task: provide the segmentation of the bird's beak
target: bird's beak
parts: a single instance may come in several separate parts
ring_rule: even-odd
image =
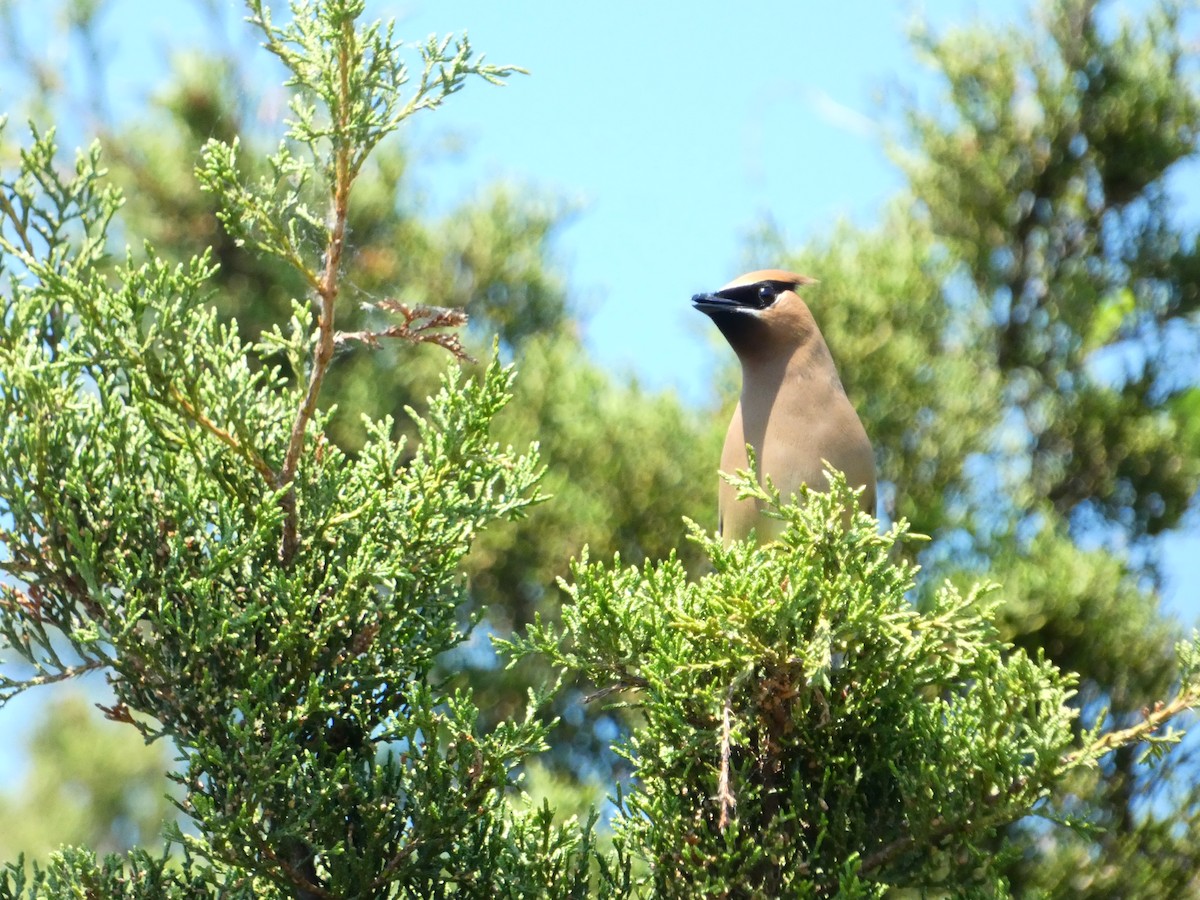
[[[750,305],[728,297],[723,296],[719,293],[702,293],[693,295],[691,301],[694,308],[706,313],[728,311],[753,309]]]
[[[772,305],[780,293],[793,287],[792,283],[767,280],[727,287],[715,292],[694,295],[692,301],[694,308],[713,316],[735,313],[757,315]]]

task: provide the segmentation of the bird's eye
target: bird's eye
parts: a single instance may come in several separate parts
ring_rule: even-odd
[[[763,284],[758,287],[758,292],[759,308],[765,308],[774,303],[777,297],[777,290],[772,284]]]

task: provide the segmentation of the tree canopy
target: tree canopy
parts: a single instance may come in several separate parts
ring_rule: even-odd
[[[699,410],[597,368],[584,351],[552,240],[569,210],[555,199],[499,187],[443,217],[426,214],[411,187],[411,152],[393,134],[471,81],[504,81],[519,70],[484,64],[464,37],[431,40],[406,59],[390,25],[364,24],[362,2],[295,3],[287,22],[250,0],[251,24],[288,73],[293,112],[283,138],[247,118],[245,73],[233,56],[184,58],[145,116],[109,124],[69,167],[49,130],[5,128],[0,219],[0,414],[17,425],[0,436],[0,614],[10,666],[0,696],[102,670],[116,695],[106,715],[178,748],[176,803],[193,832],[167,834],[183,855],[169,864],[140,850],[104,862],[102,837],[0,881],[0,897],[89,888],[113,896],[430,896],[878,896],[890,889],[1082,896],[1182,896],[1197,892],[1196,792],[1188,743],[1169,752],[1171,718],[1197,701],[1196,648],[1159,606],[1157,536],[1181,526],[1200,479],[1200,228],[1180,220],[1169,178],[1197,149],[1200,88],[1182,7],[1166,2],[1121,23],[1094,0],[1046,0],[1030,21],[1001,33],[982,23],[913,38],[944,90],[928,107],[905,103],[892,148],[909,184],[869,228],[844,225],[797,248],[768,227],[747,250],[756,261],[818,276],[807,296],[878,453],[884,527],[864,515],[842,528],[838,488],[791,503],[744,479],[787,523],[776,546],[723,548],[709,536],[726,395]],[[612,824],[514,801],[525,770],[584,796],[610,784]],[[29,111],[51,119],[70,100],[35,76]],[[79,8],[82,39],[96,7]]]

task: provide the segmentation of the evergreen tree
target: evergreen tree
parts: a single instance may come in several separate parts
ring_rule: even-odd
[[[812,300],[879,451],[882,477],[892,483],[893,511],[937,539],[923,555],[929,591],[947,573],[966,585],[985,571],[1001,584],[998,623],[1005,638],[1080,675],[1080,727],[1138,722],[1178,677],[1172,651],[1180,627],[1159,608],[1157,535],[1179,525],[1200,481],[1199,376],[1200,245],[1195,224],[1182,223],[1170,186],[1175,166],[1196,153],[1200,122],[1197,58],[1175,3],[1156,4],[1140,21],[1115,21],[1114,10],[1091,0],[1056,0],[1040,5],[1034,24],[997,29],[983,22],[938,35],[919,30],[915,42],[942,79],[943,93],[928,109],[907,108],[905,136],[895,151],[910,180],[911,198],[895,204],[881,229],[866,232],[844,227],[828,240],[788,254],[779,235],[766,234],[760,251],[822,277]],[[1176,768],[1139,768],[1132,748],[1115,753],[1062,797],[1058,816],[1087,819],[1096,830],[1024,829],[1025,852],[1007,871],[1018,894],[1044,889],[1057,896],[1180,896],[1196,892],[1200,850],[1191,838],[1199,798]],[[1154,864],[1113,864],[1143,856]]]
[[[517,517],[537,499],[537,451],[501,446],[488,437],[490,423],[509,396],[512,372],[493,359],[472,379],[453,368],[415,425],[416,447],[409,453],[386,418],[366,423],[362,446],[352,459],[331,440],[320,391],[336,347],[344,341],[434,343],[461,357],[457,311],[381,299],[378,308],[394,317],[389,327],[349,334],[338,327],[353,188],[373,148],[412,115],[437,106],[473,76],[498,83],[514,69],[484,64],[464,38],[430,39],[411,78],[390,25],[361,25],[362,3],[344,0],[294,5],[292,21],[277,26],[262,2],[249,8],[268,49],[288,68],[295,93],[287,136],[256,179],[240,166],[238,142],[207,141],[198,174],[234,240],[290,269],[303,285],[285,318],[248,341],[207,302],[214,262],[207,252],[173,265],[147,246],[143,258],[110,259],[107,233],[122,200],[105,178],[98,147],[79,154],[72,173],[59,169],[53,137],[34,130],[17,173],[2,183],[4,304],[0,317],[0,409],[8,427],[0,437],[3,567],[18,583],[3,585],[3,634],[33,674],[0,681],[0,696],[93,670],[107,670],[116,698],[106,715],[179,747],[180,808],[200,835],[174,837],[186,849],[182,869],[170,872],[141,852],[124,875],[83,852],[66,853],[33,880],[31,896],[72,884],[107,895],[156,896],[196,890],[199,883],[233,896],[426,896],[451,884],[468,896],[578,894],[591,875],[590,829],[554,825],[547,810],[516,813],[505,798],[517,764],[544,747],[546,729],[527,713],[484,731],[469,697],[430,680],[436,659],[465,637],[457,612],[465,594],[460,564],[478,531],[494,520]],[[4,881],[5,895],[25,891],[19,866]]]
[[[1138,542],[1178,522],[1200,467],[1186,413],[1198,386],[1180,377],[1153,339],[1194,312],[1193,247],[1136,230],[1156,213],[1158,234],[1171,229],[1160,174],[1195,143],[1182,46],[1162,22],[1104,38],[1091,4],[1057,4],[1042,39],[1014,37],[989,59],[969,30],[927,44],[946,72],[955,116],[912,117],[914,203],[895,203],[878,233],[850,230],[792,256],[795,267],[822,277],[813,301],[878,447],[894,526],[885,532],[867,515],[843,525],[846,486],[790,504],[742,476],[740,486],[774,507],[787,527],[772,546],[722,545],[698,526],[681,542],[683,514],[706,522],[720,429],[664,398],[619,385],[580,362],[562,285],[544,263],[559,212],[500,192],[435,224],[406,202],[404,152],[378,142],[476,76],[500,81],[514,70],[485,65],[463,41],[429,41],[410,82],[390,26],[361,24],[362,2],[297,3],[284,26],[251,0],[254,25],[289,73],[293,120],[278,150],[239,117],[236,65],[190,63],[163,97],[166,127],[105,135],[117,162],[108,174],[95,147],[64,172],[52,137],[35,130],[0,188],[0,415],[17,425],[0,433],[0,619],[7,648],[33,667],[0,683],[0,697],[93,670],[107,672],[117,698],[106,714],[179,749],[180,807],[196,834],[173,834],[179,853],[96,859],[95,848],[67,848],[31,874],[16,863],[0,883],[0,897],[90,893],[101,896],[879,896],[897,888],[957,894],[1035,889],[1170,897],[1193,887],[1186,801],[1152,818],[1138,807],[1172,769],[1134,765],[1139,744],[1163,756],[1170,720],[1200,697],[1199,652],[1159,616],[1136,559],[1082,548],[1096,534]],[[611,850],[586,825],[516,801],[520,770],[551,745],[578,775],[608,749],[590,730],[550,732],[554,712],[581,708],[566,684],[591,683],[582,708],[626,717],[616,751],[634,777],[619,790]],[[1044,138],[1086,161],[1030,201],[1003,191],[1023,170],[1008,159],[1044,144],[996,126],[1040,72],[1089,130]],[[1109,159],[1156,115],[1183,137],[1093,219],[1087,217]],[[994,272],[1016,259],[1047,292],[1022,313]],[[1095,370],[1095,360],[1144,342],[1145,386]],[[504,671],[466,635],[481,615],[480,635],[517,628]],[[1161,473],[1094,437],[1123,427]],[[583,545],[559,618],[552,578]],[[997,247],[984,254],[957,231],[971,221]],[[1029,201],[1047,221],[1004,230]],[[1108,829],[1072,832],[1045,820],[1066,817]],[[965,133],[980,154],[943,152]],[[488,344],[520,362],[518,382]],[[1116,242],[1091,247],[1088,227]],[[1003,588],[967,586],[986,573]],[[908,537],[910,519],[933,543]]]
[[[365,162],[350,215],[354,276],[343,285],[342,329],[349,333],[384,329],[392,323],[373,305],[381,297],[464,309],[469,319],[462,341],[473,358],[487,359],[493,335],[500,337],[502,352],[521,356],[522,377],[495,425],[496,439],[506,443],[538,438],[546,473],[542,490],[557,502],[537,505],[517,522],[501,522],[481,534],[465,563],[469,579],[462,615],[482,614],[481,631],[503,634],[557,608],[556,578],[567,575],[570,556],[584,545],[633,560],[660,558],[680,545],[691,569],[700,562],[684,543],[683,516],[702,519],[716,503],[711,461],[719,449],[719,431],[707,411],[686,409],[672,394],[642,391],[634,380],[608,374],[589,361],[567,300],[566,281],[553,259],[553,243],[569,208],[532,190],[495,187],[444,216],[429,215],[412,180],[409,149],[394,140],[379,146]],[[239,243],[220,226],[215,198],[202,190],[194,171],[200,147],[211,137],[242,144],[241,165],[249,177],[267,177],[272,136],[255,114],[272,96],[261,85],[261,66],[248,64],[233,41],[205,57],[193,52],[174,59],[171,80],[154,90],[152,107],[127,122],[96,121],[114,182],[123,190],[122,224],[130,233],[149,240],[163,259],[181,263],[208,250],[219,265],[209,282],[214,308],[248,341],[291,314],[290,299],[306,290],[296,271]],[[352,456],[364,442],[363,417],[392,417],[396,436],[414,436],[407,408],[421,409],[437,385],[443,359],[436,348],[348,342],[340,344],[321,391],[332,414],[329,435]],[[607,773],[616,762],[594,730],[610,727],[612,714],[588,710],[575,690],[556,698],[546,719],[562,713],[552,766],[562,774]],[[479,692],[482,714],[488,722],[524,708],[527,686],[539,678],[536,660],[511,673],[473,645],[470,652],[454,653],[450,673]],[[44,78],[36,57],[7,71],[12,84],[27,83],[33,109],[93,122],[79,110],[115,107],[69,81]],[[59,20],[70,25],[80,51],[103,44],[94,32],[113,5],[100,0],[79,17],[65,9]],[[215,17],[212,34],[229,34],[236,11],[209,6],[200,12]],[[8,43],[21,45],[20,21],[10,21]],[[286,358],[271,357],[291,377]]]

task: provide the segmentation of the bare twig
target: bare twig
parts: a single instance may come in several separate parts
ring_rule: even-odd
[[[717,797],[720,807],[718,826],[722,832],[727,828],[732,817],[736,812],[737,800],[731,789],[730,782],[731,728],[731,709],[734,683],[730,683],[723,706],[720,758],[720,768]]]
[[[458,335],[434,330],[445,328],[458,328],[467,323],[467,314],[459,309],[421,305],[411,306],[395,300],[384,300],[371,306],[377,309],[397,313],[403,317],[403,322],[378,330],[364,330],[353,332],[337,332],[333,341],[338,345],[352,341],[360,342],[372,347],[379,347],[381,339],[392,338],[401,339],[415,344],[430,343],[443,347],[459,360],[473,361],[464,348]]]
[[[6,194],[0,191],[0,209],[8,216],[14,227],[25,251],[31,258],[35,256],[33,245],[17,212]]]
[[[588,704],[614,693],[625,690],[645,689],[649,683],[639,676],[626,675],[622,680],[599,689],[583,697],[583,703]]]
[[[65,681],[90,672],[100,670],[108,664],[102,660],[95,660],[76,666],[64,667],[59,672],[52,674],[44,674],[21,680],[22,688],[36,687]]]
[[[291,562],[298,546],[298,516],[293,482],[303,448],[308,424],[315,413],[320,390],[334,351],[334,317],[339,288],[339,275],[345,242],[350,190],[353,178],[351,170],[350,103],[349,69],[351,62],[351,48],[355,39],[352,20],[343,22],[343,37],[339,50],[340,95],[343,101],[336,109],[336,121],[332,222],[318,291],[319,311],[317,342],[308,384],[294,421],[283,465],[277,477],[276,487],[292,486],[283,500],[285,518],[279,556],[284,563]]]

